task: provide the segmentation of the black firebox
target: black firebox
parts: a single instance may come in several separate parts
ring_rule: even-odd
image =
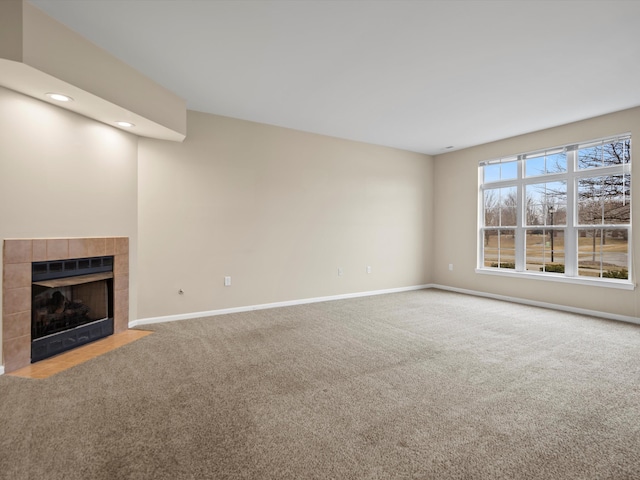
[[[32,321],[31,326],[32,338],[31,359],[32,363],[113,334],[114,329],[113,314],[113,256],[42,262],[33,262],[32,267]]]

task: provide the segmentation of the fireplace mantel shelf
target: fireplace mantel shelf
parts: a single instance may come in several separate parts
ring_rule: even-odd
[[[72,277],[70,278],[61,278],[34,282],[32,284],[49,288],[55,288],[73,285],[78,285],[113,278],[113,272],[101,272],[103,273],[98,273]]]

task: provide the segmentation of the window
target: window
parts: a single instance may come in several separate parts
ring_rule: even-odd
[[[631,139],[630,134],[530,153],[480,163],[479,271],[486,272],[531,275],[543,278],[608,282],[612,284],[631,284],[630,246],[631,228]]]

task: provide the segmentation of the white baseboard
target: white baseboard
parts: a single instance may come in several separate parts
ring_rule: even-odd
[[[630,323],[640,324],[640,318],[556,304],[466,289],[436,284],[426,284],[413,286],[329,296],[286,301],[207,311],[147,318],[134,320],[129,323],[130,328],[143,325],[198,318],[267,309],[329,301],[417,290],[433,288],[460,293],[544,308]]]
[[[432,284],[428,287],[465,294],[489,298],[521,304],[545,308],[601,318],[631,323],[640,324],[640,318],[630,316],[622,315],[599,311],[585,309],[562,305],[524,299],[516,297],[507,296],[483,292],[436,284]]]
[[[3,375],[4,373],[4,366],[0,365],[0,375]]]
[[[271,303],[206,311],[183,314],[147,318],[134,320],[128,323],[130,328],[138,326],[171,321],[193,319],[228,314],[275,308],[298,305],[353,298],[417,290],[432,288],[431,284],[420,285],[379,290],[336,295]]]

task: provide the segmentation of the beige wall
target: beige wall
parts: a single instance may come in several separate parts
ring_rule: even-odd
[[[130,236],[130,266],[131,294],[130,317],[136,311],[137,191],[137,137],[62,109],[0,87],[0,240],[7,238],[81,237],[102,236]]]
[[[435,157],[435,213],[434,236],[435,248],[433,278],[435,283],[448,286],[579,308],[637,317],[640,298],[638,291],[631,291],[508,277],[500,277],[474,273],[477,261],[478,166],[478,162],[513,154],[628,132],[633,135],[633,149],[634,163],[640,159],[640,107],[608,115],[442,155]],[[640,212],[640,196],[636,187],[640,179],[635,177],[632,186],[632,207],[633,223],[637,226]],[[632,247],[632,259],[640,254],[640,235],[635,233]],[[454,271],[448,271],[448,263],[454,263]],[[634,264],[637,279],[639,266]]]
[[[188,112],[188,136],[183,144],[140,138],[139,157],[139,318],[143,318],[424,284],[430,281],[433,163],[428,156],[201,113]],[[232,275],[232,287],[223,287],[223,277]],[[345,270],[341,278],[336,274],[339,266]],[[372,266],[372,274],[366,274],[366,265]]]

